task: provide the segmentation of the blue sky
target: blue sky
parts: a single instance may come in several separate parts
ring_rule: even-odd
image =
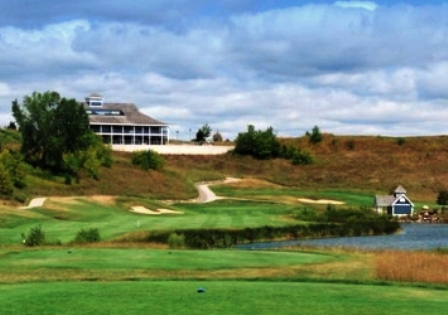
[[[231,140],[250,123],[261,129],[272,126],[279,136],[300,136],[317,124],[325,132],[344,134],[402,136],[448,134],[448,50],[448,5],[441,1],[357,1],[229,0],[136,0],[132,1],[112,0],[69,1],[63,0],[0,0],[0,125],[5,126],[13,119],[10,114],[11,102],[35,91],[56,90],[64,96],[81,100],[92,92],[100,93],[110,102],[133,102],[145,113],[170,124],[172,136],[184,139],[206,123]]]

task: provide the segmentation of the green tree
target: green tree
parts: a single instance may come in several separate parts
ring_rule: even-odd
[[[43,228],[39,225],[38,226],[31,228],[30,229],[28,235],[22,233],[22,237],[23,243],[26,246],[34,247],[35,246],[41,246],[46,244],[46,240],[45,235]]]
[[[218,130],[217,132],[213,134],[212,138],[213,142],[222,142],[223,140],[222,136],[219,132]]]
[[[10,196],[13,194],[14,188],[13,183],[8,172],[5,167],[1,164],[0,165],[0,196]]]
[[[27,172],[26,168],[26,164],[22,162],[22,157],[20,153],[14,150],[11,149],[0,152],[0,164],[2,164],[10,179],[15,187],[22,188],[25,186],[24,179]]]
[[[444,189],[444,190],[439,191],[439,193],[437,197],[437,204],[443,206],[444,206],[448,205],[448,190]]]
[[[133,164],[141,167],[142,169],[147,170],[162,170],[165,162],[163,157],[155,151],[151,150],[148,150],[144,151],[137,151],[133,153],[132,158],[132,162]]]
[[[235,141],[235,153],[245,155],[250,155],[256,158],[263,159],[267,159],[277,157],[279,156],[281,147],[279,142],[275,135],[272,127],[267,128],[265,131],[258,130],[258,132],[253,125],[249,125],[246,132],[239,133]]]
[[[321,132],[318,126],[314,126],[310,135],[310,139],[309,139],[312,144],[316,144],[322,141],[323,137]]]
[[[89,119],[85,108],[73,99],[62,98],[57,92],[52,91],[48,91],[43,93],[34,92],[30,95],[24,97],[22,105],[16,100],[12,102],[12,113],[19,127],[19,131],[22,135],[22,144],[21,151],[24,155],[25,161],[35,166],[56,171],[62,171],[77,172],[86,165],[80,157],[82,152],[86,152],[90,148],[98,146],[94,134],[90,131],[89,124]],[[75,164],[73,157],[78,157]],[[91,166],[96,163],[90,163]]]
[[[205,142],[208,137],[210,136],[211,132],[211,127],[207,124],[205,124],[197,131],[195,141],[201,143]]]

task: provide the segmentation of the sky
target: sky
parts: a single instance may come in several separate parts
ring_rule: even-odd
[[[383,1],[219,0],[77,0],[0,0],[0,126],[7,126],[11,120],[11,102],[34,92],[57,91],[64,97],[82,100],[91,93],[99,93],[109,102],[135,103],[145,114],[169,124],[172,138],[191,139],[202,125],[207,124],[226,139],[233,139],[250,124],[261,130],[272,127],[279,137],[299,137],[316,125],[324,132],[340,135],[365,135],[402,136],[437,135],[448,133],[448,1]]]

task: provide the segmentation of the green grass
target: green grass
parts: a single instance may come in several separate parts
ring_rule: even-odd
[[[102,240],[110,240],[128,233],[146,230],[162,230],[178,228],[237,228],[263,226],[267,224],[274,225],[283,225],[287,223],[287,216],[294,211],[295,206],[263,202],[222,200],[205,204],[178,204],[170,207],[143,199],[133,198],[120,198],[116,204],[103,204],[91,202],[80,199],[65,203],[50,202],[42,208],[19,210],[15,213],[11,211],[1,216],[0,227],[0,245],[18,244],[22,241],[20,233],[28,233],[30,228],[41,225],[44,229],[47,240],[52,241],[59,240],[64,243],[72,240],[80,229],[98,228]],[[183,212],[183,214],[167,215],[146,215],[129,212],[131,205],[143,205],[150,209],[163,208],[172,208]]]
[[[159,270],[178,271],[190,270],[199,271],[210,271],[246,268],[276,268],[307,264],[321,263],[344,260],[347,255],[342,255],[319,253],[310,253],[294,251],[242,251],[238,250],[202,251],[180,250],[151,250],[143,248],[91,248],[69,247],[63,248],[15,249],[0,249],[0,273],[16,272],[21,273],[54,269],[59,270],[68,269],[75,269],[79,272],[109,271],[124,271],[128,270],[131,278],[132,270],[161,271]]]
[[[370,191],[343,190],[323,189],[306,190],[302,189],[286,187],[264,188],[247,188],[241,187],[235,188],[230,185],[217,185],[212,187],[213,191],[218,195],[236,198],[258,199],[273,200],[283,196],[288,197],[317,199],[329,199],[341,201],[351,206],[372,206],[375,193]]]
[[[231,314],[280,314],[284,315],[293,314],[357,314],[404,314],[408,315],[419,314],[445,314],[448,310],[448,292],[416,288],[334,284],[273,282],[171,281],[157,282],[65,282],[0,285],[0,314],[96,314],[125,314],[129,315],[138,314],[218,314],[222,315]],[[206,289],[205,293],[196,293],[199,286]]]

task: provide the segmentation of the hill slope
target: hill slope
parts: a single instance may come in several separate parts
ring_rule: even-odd
[[[27,187],[17,192],[27,197],[51,195],[139,195],[157,199],[186,199],[195,197],[197,193],[193,184],[198,181],[219,179],[226,177],[250,177],[262,179],[286,186],[315,189],[328,188],[350,190],[364,190],[379,193],[386,193],[400,184],[405,187],[412,198],[434,202],[438,192],[448,186],[448,136],[398,138],[380,137],[338,136],[324,135],[323,141],[315,145],[309,144],[308,137],[281,139],[282,144],[295,146],[308,151],[315,157],[315,164],[307,166],[294,166],[288,161],[280,159],[270,160],[256,160],[250,157],[243,157],[230,154],[213,156],[199,156],[187,155],[165,156],[166,163],[165,170],[161,172],[140,170],[131,164],[131,153],[121,152],[114,152],[114,165],[110,169],[102,168],[99,181],[83,177],[78,184],[65,185],[62,178],[57,178],[45,175],[27,177]],[[11,134],[2,132],[2,139],[6,135],[10,145]]]

